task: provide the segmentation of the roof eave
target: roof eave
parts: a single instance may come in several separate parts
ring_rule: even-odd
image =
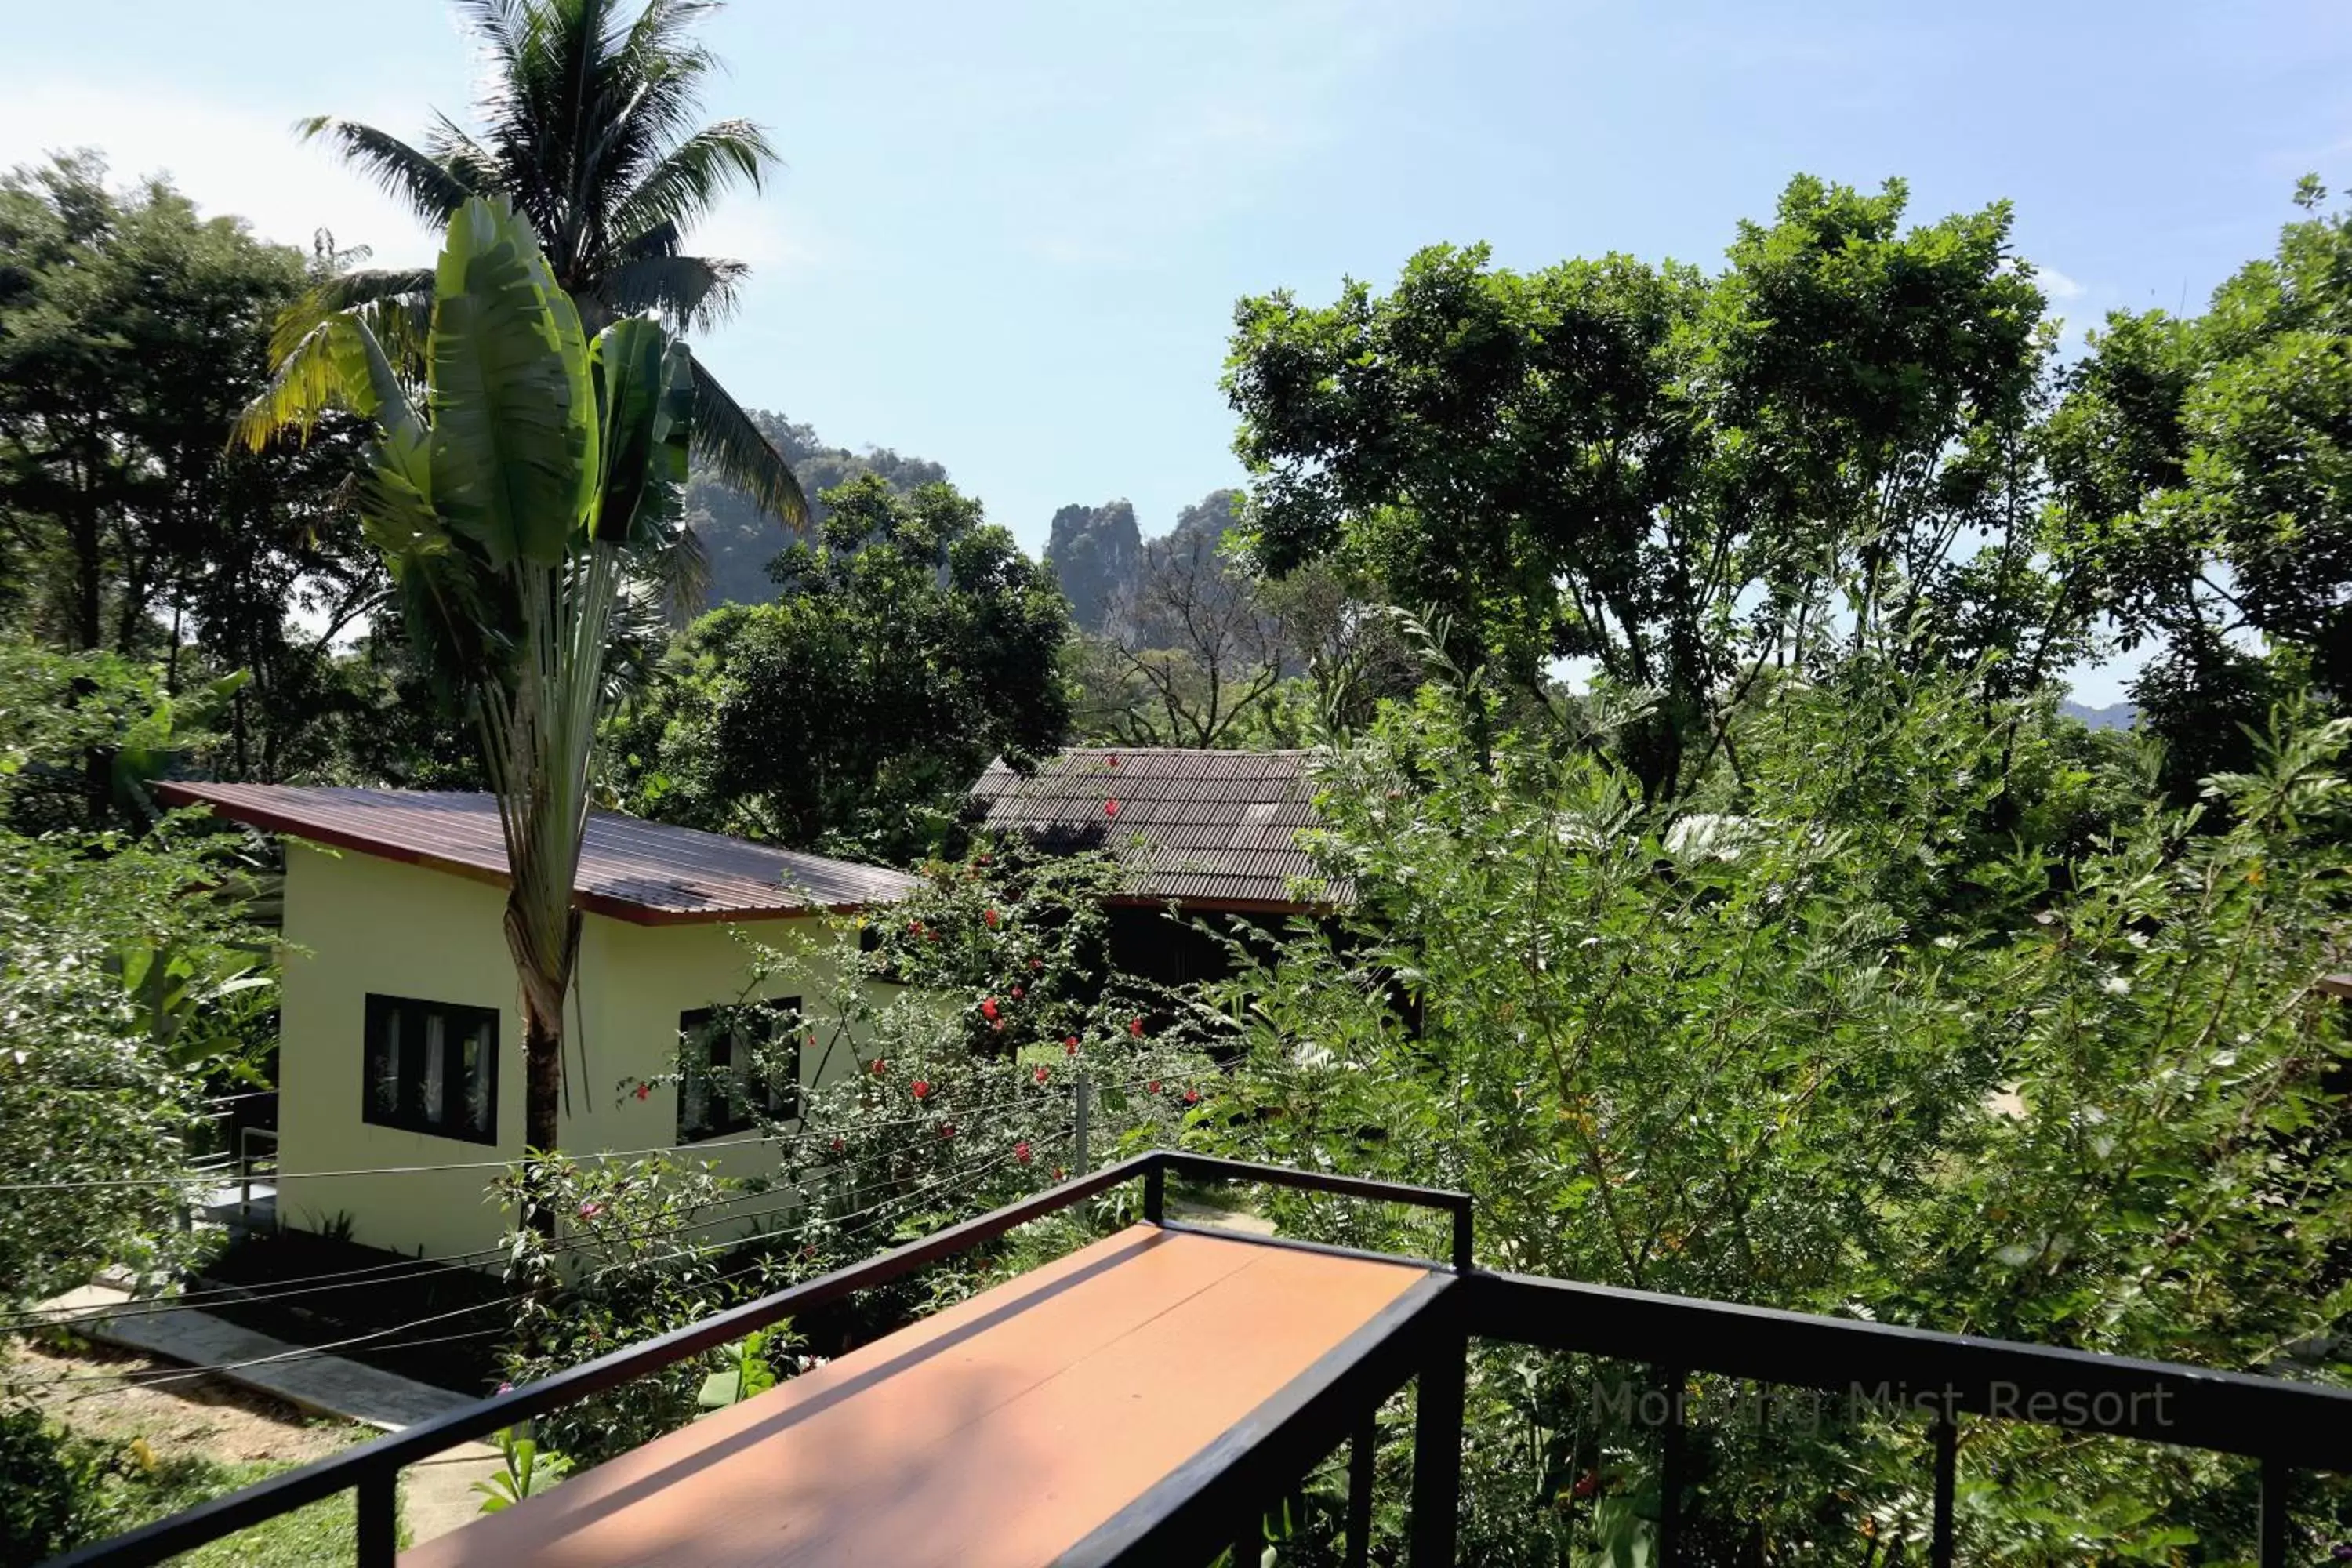
[[[500,889],[511,886],[509,873],[468,862],[325,826],[249,803],[217,801],[188,785],[166,780],[155,785],[154,794],[166,805],[206,807],[218,816],[262,830],[381,859],[443,872]],[[635,925],[650,927],[702,924],[728,924],[860,913],[877,906],[870,901],[831,904],[799,903],[743,910],[688,910],[650,905],[593,891],[575,889],[572,901],[575,908]]]

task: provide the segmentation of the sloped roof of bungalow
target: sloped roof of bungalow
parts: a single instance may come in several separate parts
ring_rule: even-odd
[[[729,921],[851,911],[896,900],[913,889],[917,879],[904,873],[606,812],[589,814],[574,891],[578,908],[644,926]],[[495,799],[488,794],[174,782],[158,786],[159,798],[172,805],[206,805],[220,816],[257,828],[504,886],[508,879],[508,859]]]
[[[1180,901],[1190,907],[1250,912],[1322,912],[1349,900],[1349,889],[1323,877],[1297,836],[1315,820],[1309,765],[1314,753],[1304,750],[1247,752],[1180,748],[1071,748],[1041,763],[1034,774],[1023,775],[1000,758],[982,777],[972,791],[984,828],[1024,833],[1045,849],[1062,853],[1105,847],[1118,852],[1130,873],[1123,902]]]

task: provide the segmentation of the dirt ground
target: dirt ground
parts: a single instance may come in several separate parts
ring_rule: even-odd
[[[79,1346],[70,1352],[17,1340],[6,1346],[0,1381],[27,1393],[56,1417],[87,1436],[144,1439],[160,1460],[190,1452],[221,1463],[306,1461],[336,1451],[370,1432],[351,1424],[315,1417],[280,1401],[213,1379],[197,1377],[140,1387],[138,1378],[176,1371],[173,1363],[103,1346]]]

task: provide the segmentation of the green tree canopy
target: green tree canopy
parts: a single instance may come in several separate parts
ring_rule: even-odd
[[[1331,555],[1371,572],[1401,603],[1446,611],[1466,655],[1525,688],[1540,687],[1558,659],[1588,659],[1615,682],[1663,692],[1658,721],[1633,738],[1651,790],[1675,786],[1688,738],[1706,731],[1715,697],[1744,658],[1796,647],[1830,615],[1834,593],[1857,639],[1889,643],[1906,636],[1952,550],[2015,474],[1988,454],[2021,436],[2042,363],[2041,297],[2012,255],[2005,205],[1905,229],[1906,188],[1893,181],[1875,195],[1799,177],[1769,225],[1742,224],[1722,275],[1617,255],[1521,273],[1493,267],[1485,247],[1435,247],[1415,255],[1389,295],[1351,280],[1331,307],[1304,307],[1285,291],[1240,303],[1225,387],[1242,423],[1236,447],[1256,479],[1261,556],[1276,574]]]
[[[783,595],[775,604],[719,608],[692,626],[646,700],[616,725],[610,741],[617,786],[634,809],[690,826],[902,861],[919,857],[950,826],[966,792],[992,756],[1037,754],[1060,743],[1069,717],[1055,656],[1069,633],[1068,609],[1049,573],[1022,553],[1005,529],[984,523],[980,504],[942,481],[902,496],[871,474],[823,495],[830,514],[818,544],[793,544],[771,567]]]
[[[2062,568],[2115,620],[2126,648],[2152,642],[2160,653],[2133,694],[2179,754],[2170,770],[2177,790],[2189,790],[2204,773],[2248,757],[2239,725],[2256,722],[2279,691],[2309,678],[2340,701],[2352,689],[2352,211],[2321,215],[2326,190],[2306,180],[2297,198],[2311,216],[2285,226],[2273,256],[2249,263],[2217,289],[2204,316],[2183,320],[2160,311],[2112,314],[2071,378],[2049,437],[2060,497],[2051,543]]]
[[[252,674],[231,710],[229,744],[219,762],[241,776],[273,779],[320,759],[332,736],[326,721],[345,700],[331,640],[380,599],[385,579],[335,497],[352,465],[353,446],[341,427],[305,449],[257,454],[226,448],[232,416],[267,380],[270,323],[308,285],[299,254],[256,240],[236,218],[201,218],[187,199],[160,180],[114,189],[96,156],[76,153],[0,178],[0,616],[54,645],[160,656],[171,688],[242,668]]]

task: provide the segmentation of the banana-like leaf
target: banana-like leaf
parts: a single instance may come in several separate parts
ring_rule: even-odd
[[[553,279],[529,225],[504,205],[469,200],[452,220],[438,265],[430,347],[432,500],[450,528],[478,543],[492,570],[503,572],[520,563],[551,568],[563,560],[593,498],[600,467],[594,399],[576,311]]]
[[[667,422],[663,410],[668,338],[659,324],[642,316],[615,321],[597,336],[592,347],[592,372],[602,426],[603,471],[598,500],[589,525],[589,537],[600,543],[621,545],[646,542],[653,525],[662,521],[666,468],[659,439]]]
[[[421,427],[407,394],[375,334],[354,315],[338,314],[320,320],[277,365],[270,381],[239,414],[232,428],[232,439],[258,451],[278,432],[291,428],[306,438],[321,415],[337,406],[378,422],[388,434],[416,433]]]

